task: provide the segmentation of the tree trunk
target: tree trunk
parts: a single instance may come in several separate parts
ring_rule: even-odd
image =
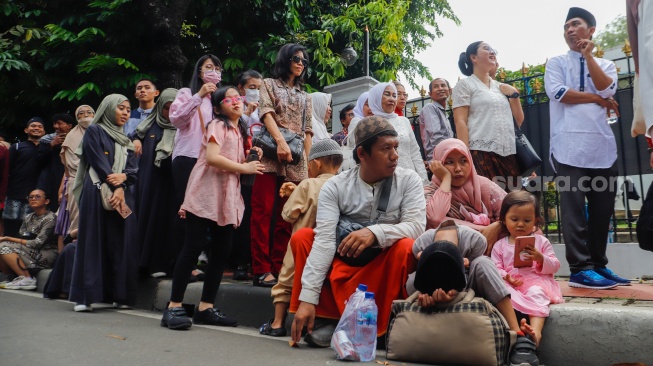
[[[181,27],[186,16],[190,0],[169,0],[167,6],[163,0],[137,0],[141,10],[143,24],[150,30],[144,38],[146,41],[142,49],[147,55],[147,62],[140,71],[154,74],[158,88],[161,90],[168,87],[181,88],[184,84],[182,78],[184,68],[188,60],[181,51]]]

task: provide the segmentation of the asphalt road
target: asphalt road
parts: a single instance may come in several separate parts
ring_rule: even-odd
[[[287,338],[275,339],[259,335],[256,329],[240,327],[227,328],[194,325],[189,331],[173,331],[159,326],[160,315],[143,311],[119,310],[108,308],[96,309],[91,313],[75,313],[68,302],[43,299],[39,293],[22,291],[0,290],[0,365],[42,366],[105,365],[154,365],[158,366],[171,365],[344,365],[353,364],[336,361],[331,349],[309,349],[304,345],[299,349],[289,347]],[[376,356],[382,363],[385,358]],[[378,365],[374,362],[367,365]]]

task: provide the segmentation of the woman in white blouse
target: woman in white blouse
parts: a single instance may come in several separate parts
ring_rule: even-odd
[[[496,51],[487,43],[480,41],[470,44],[465,52],[461,53],[459,60],[459,67],[462,73],[469,77],[458,82],[452,93],[454,120],[458,137],[470,148],[477,173],[492,180],[496,177],[507,179],[517,178],[520,174],[516,158],[515,139],[513,117],[520,127],[524,118],[518,91],[512,86],[495,81],[490,77],[489,72],[496,67]]]
[[[399,116],[394,112],[397,104],[397,90],[395,86],[392,82],[378,84],[369,91],[368,102],[370,108],[373,115],[382,117],[388,120],[395,129],[398,134],[399,144],[398,151],[399,159],[398,166],[407,169],[411,169],[418,173],[425,185],[429,183],[426,171],[417,141],[409,120],[405,117]]]

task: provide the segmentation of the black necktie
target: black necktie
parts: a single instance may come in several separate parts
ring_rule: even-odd
[[[585,61],[584,57],[581,57],[580,60],[580,86],[579,91],[582,92],[584,91],[584,83],[585,85],[584,78],[584,69]]]

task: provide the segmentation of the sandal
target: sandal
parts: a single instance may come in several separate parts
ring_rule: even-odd
[[[254,277],[253,284],[254,286],[263,287],[272,287],[277,284],[277,280],[276,277],[270,280],[265,281],[265,279],[268,275],[272,274],[268,272],[257,277]]]
[[[285,327],[283,326],[279,328],[272,328],[271,323],[272,325],[273,319],[270,319],[267,323],[263,324],[259,329],[259,334],[275,337],[283,337],[287,335],[287,331]]]

